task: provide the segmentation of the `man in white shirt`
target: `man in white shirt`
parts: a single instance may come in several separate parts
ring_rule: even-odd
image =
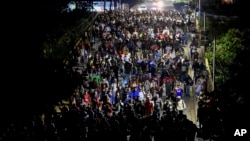
[[[177,99],[176,104],[176,108],[179,114],[180,110],[183,114],[185,109],[186,109],[186,105],[185,101],[180,97],[182,96],[177,96],[177,97],[176,101]]]

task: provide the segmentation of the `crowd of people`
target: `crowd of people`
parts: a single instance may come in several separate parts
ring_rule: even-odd
[[[198,131],[197,125],[188,119],[185,110],[187,106],[182,98],[185,96],[190,96],[193,88],[196,97],[199,102],[200,107],[207,107],[211,106],[211,98],[205,96],[206,92],[206,79],[205,68],[197,53],[197,38],[189,33],[194,26],[188,22],[184,22],[184,14],[176,10],[168,11],[146,11],[142,12],[134,11],[115,11],[107,13],[99,14],[95,20],[87,37],[83,37],[81,44],[77,45],[73,52],[66,62],[66,68],[72,69],[70,73],[75,82],[75,88],[70,97],[68,102],[61,101],[53,107],[41,115],[35,115],[26,125],[24,122],[20,128],[16,128],[15,123],[11,124],[7,131],[2,138],[9,140],[44,141],[80,141],[84,140],[89,141],[99,140],[112,141],[152,141],[160,141],[164,139],[186,141],[194,141]],[[203,110],[198,110],[198,117],[201,128],[209,130],[207,122],[207,116],[204,117]],[[190,65],[195,72],[194,79],[187,73]],[[190,48],[190,58],[184,54],[184,47]]]

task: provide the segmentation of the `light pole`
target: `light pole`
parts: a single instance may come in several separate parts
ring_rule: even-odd
[[[204,26],[203,28],[205,28],[202,30],[206,31],[206,17],[205,12],[204,10],[204,16],[203,14],[204,17],[203,27]]]
[[[198,6],[199,14],[198,16],[199,20],[199,26],[200,24],[200,14],[201,8],[201,4],[200,0],[198,0],[198,2],[199,8]]]
[[[215,80],[215,61],[216,57],[215,59],[216,49],[216,38],[214,35],[214,39],[213,52],[213,88],[214,90]]]

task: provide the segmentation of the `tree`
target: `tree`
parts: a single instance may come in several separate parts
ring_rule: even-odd
[[[249,115],[245,113],[248,111],[249,103],[249,92],[248,94],[249,85],[248,81],[250,80],[250,74],[249,76],[250,68],[250,62],[249,64],[250,56],[250,50],[249,46],[250,40],[250,29],[245,29],[240,31],[242,36],[238,37],[241,39],[241,46],[238,46],[234,58],[229,61],[231,65],[227,67],[230,71],[229,78],[225,83],[221,85],[221,89],[216,92],[222,100],[223,109],[224,121],[226,128],[225,128],[231,138],[230,133],[233,131],[237,128],[245,128],[249,127],[244,123],[250,119]]]
[[[230,69],[229,69],[231,65],[232,65],[235,63],[235,59],[240,52],[244,51],[245,48],[244,47],[242,44],[243,41],[242,36],[243,38],[242,32],[237,29],[229,29],[228,32],[223,35],[217,41],[216,39],[216,43],[215,59],[215,81],[218,86],[220,86],[230,79],[231,75]],[[214,52],[213,51],[213,47],[210,47],[210,50],[206,50],[208,51],[205,53],[206,58],[207,57],[210,64],[212,66]]]
[[[216,35],[216,47],[215,78],[216,86],[214,92],[211,94],[220,102],[218,102],[220,110],[223,115],[224,128],[227,135],[229,139],[231,139],[231,135],[235,130],[237,128],[247,128],[246,121],[248,121],[250,117],[245,113],[248,111],[249,103],[248,99],[249,95],[248,93],[249,83],[244,81],[250,80],[249,76],[250,68],[250,46],[249,48],[250,40],[250,36],[249,21],[245,16],[246,11],[247,7],[246,1],[242,0],[237,0],[234,4],[230,6],[231,10],[229,13],[227,10],[230,7],[220,7],[220,10],[225,10],[218,13],[218,9],[214,9],[211,6],[210,9],[204,7],[208,13],[213,13],[221,15],[230,15],[223,19],[215,18],[212,19],[207,17],[206,26],[211,35]],[[211,45],[207,47],[205,55],[209,60],[209,64],[211,67],[213,60],[213,45],[211,41]],[[234,19],[228,17],[232,16],[238,17]]]

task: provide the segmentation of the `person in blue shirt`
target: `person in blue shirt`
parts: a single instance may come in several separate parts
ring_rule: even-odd
[[[132,93],[132,99],[136,99],[138,97],[139,93],[137,89],[135,88],[133,88]]]
[[[178,96],[182,97],[183,95],[183,90],[180,86],[180,84],[177,84],[177,86],[175,90],[175,96],[178,97]]]
[[[133,91],[130,86],[127,91],[127,95],[131,98],[133,98]]]
[[[159,49],[155,55],[155,58],[158,63],[159,58],[160,59],[162,55],[162,53],[160,51]]]
[[[110,97],[110,102],[111,104],[115,104],[115,94],[111,87],[110,86],[108,93],[109,99]]]
[[[128,95],[130,94],[127,94],[125,99],[124,102],[126,104],[132,103],[131,102],[132,98]]]

